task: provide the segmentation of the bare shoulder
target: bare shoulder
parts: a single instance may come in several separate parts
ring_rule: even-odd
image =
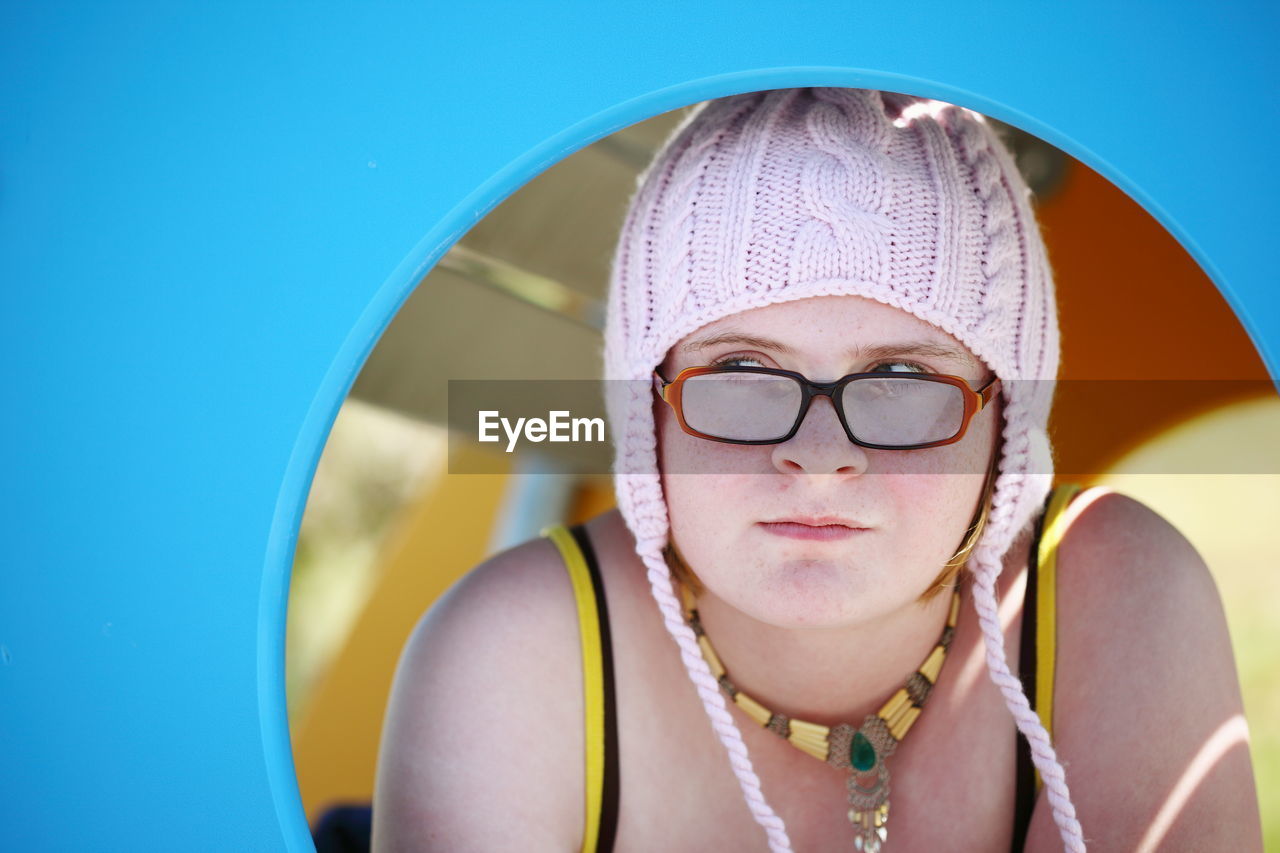
[[[1089,849],[1261,849],[1260,818],[1238,679],[1224,612],[1211,571],[1187,539],[1165,519],[1138,500],[1103,489],[1090,489],[1078,496],[1065,517],[1068,525],[1057,554],[1057,657],[1052,721],[1054,741]],[[1027,849],[1056,848],[1059,844],[1046,797],[1040,796]]]
[[[422,616],[402,650],[384,720],[374,799],[373,848],[379,851],[487,849],[574,850],[581,844],[583,788],[582,704],[577,619],[571,584],[555,544],[539,537],[494,555],[463,577]]]

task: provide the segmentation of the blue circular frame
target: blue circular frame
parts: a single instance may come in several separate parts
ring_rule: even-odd
[[[0,575],[0,825],[13,849],[312,849],[291,760],[283,675],[287,588],[302,508],[328,431],[362,363],[405,298],[447,248],[512,191],[571,152],[624,126],[697,101],[741,91],[797,85],[868,86],[932,96],[974,108],[1047,139],[1111,179],[1167,227],[1218,285],[1275,377],[1280,374],[1280,304],[1275,293],[1273,201],[1280,193],[1274,154],[1277,12],[1274,6],[1122,8],[1094,1],[1038,6],[1006,0],[981,4],[817,3],[713,2],[637,7],[572,2],[436,8],[427,4],[7,3],[0,11],[0,286],[6,413],[0,439],[4,551]]]

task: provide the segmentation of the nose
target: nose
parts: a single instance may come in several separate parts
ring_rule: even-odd
[[[826,396],[818,396],[811,399],[810,404],[795,435],[788,441],[775,445],[772,455],[774,465],[781,473],[798,474],[834,474],[855,476],[865,472],[868,464],[867,450],[851,441],[841,424],[831,398]]]

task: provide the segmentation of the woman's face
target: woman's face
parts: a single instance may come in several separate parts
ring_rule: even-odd
[[[865,449],[848,441],[829,397],[815,397],[795,436],[781,444],[750,446],[709,441],[683,433],[671,408],[660,400],[655,403],[661,473],[675,547],[711,593],[751,617],[779,627],[838,626],[861,623],[913,603],[958,549],[978,503],[1000,425],[999,407],[987,407],[973,418],[963,440],[946,446],[914,450]],[[687,366],[721,364],[776,367],[796,371],[815,381],[830,381],[857,372],[908,371],[956,375],[980,389],[994,374],[951,335],[901,310],[858,296],[824,296],[800,299],[741,312],[698,329],[672,347],[659,370],[668,381]],[[839,516],[855,528],[831,539],[802,538],[805,529],[774,523],[787,518]]]

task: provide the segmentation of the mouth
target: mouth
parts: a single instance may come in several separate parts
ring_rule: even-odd
[[[796,516],[776,520],[759,522],[759,526],[769,533],[795,539],[823,541],[844,540],[865,532],[870,529],[853,520],[834,516],[809,517],[805,516]]]

